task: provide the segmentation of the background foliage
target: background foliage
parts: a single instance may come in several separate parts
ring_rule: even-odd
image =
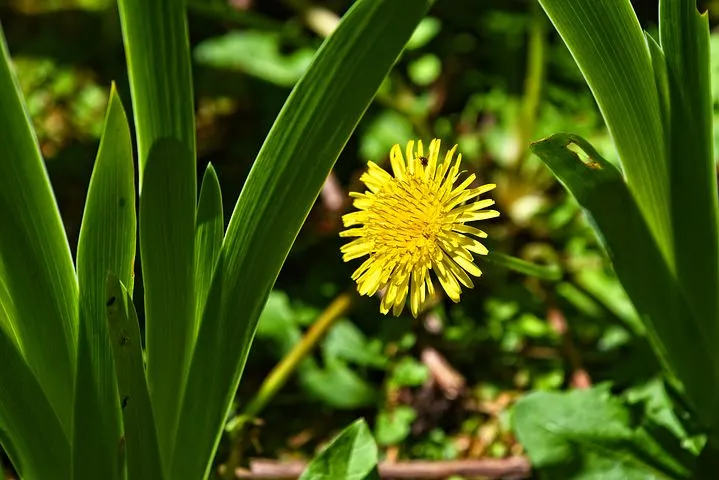
[[[618,159],[592,97],[570,55],[533,0],[484,1],[438,2],[423,22],[346,147],[293,248],[265,308],[237,397],[237,414],[276,363],[293,347],[325,308],[351,288],[351,267],[340,262],[338,235],[341,214],[349,208],[346,192],[359,188],[358,178],[367,159],[386,163],[390,145],[415,137],[459,143],[468,167],[483,181],[499,184],[494,197],[503,216],[488,227],[490,249],[549,266],[560,274],[542,277],[513,273],[489,258],[479,262],[485,274],[458,306],[442,300],[422,319],[381,317],[377,299],[354,299],[316,351],[299,366],[297,373],[269,404],[249,433],[248,455],[276,458],[307,458],[356,417],[365,416],[379,446],[381,458],[443,459],[503,457],[524,452],[510,430],[509,408],[527,392],[542,390],[548,393],[607,381],[622,400],[602,403],[603,389],[562,397],[564,413],[597,402],[596,417],[628,418],[636,408],[644,411],[647,429],[659,427],[676,433],[685,428],[672,413],[669,397],[657,379],[659,367],[649,348],[644,331],[578,207],[541,162],[528,151],[529,142],[559,131],[570,131],[588,139],[609,162]],[[263,2],[248,0],[190,0],[188,4],[195,100],[199,178],[210,160],[215,167],[226,205],[234,205],[248,171],[278,111],[322,40],[351,2],[344,0]],[[113,80],[126,111],[131,103],[115,2],[103,0],[8,0],[0,5],[0,16],[75,255],[86,192]],[[633,1],[644,29],[656,31],[656,1]],[[686,468],[679,464],[632,465],[640,479],[647,470],[681,476]],[[605,437],[647,448],[619,426]],[[712,70],[719,79],[719,36],[712,36]],[[719,2],[705,2],[713,26],[719,17]],[[230,455],[230,441],[225,437],[218,454],[218,463]],[[563,448],[560,439],[541,453],[550,458]],[[588,445],[581,458],[601,462]],[[143,291],[142,277],[136,276],[135,296]],[[715,80],[712,91],[716,108],[719,86]],[[719,133],[715,107],[715,152]],[[560,428],[571,429],[571,415]],[[137,303],[141,325],[145,314]]]

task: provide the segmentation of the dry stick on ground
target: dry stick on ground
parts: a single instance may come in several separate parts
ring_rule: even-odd
[[[451,400],[457,398],[465,387],[466,382],[463,376],[455,369],[450,364],[438,351],[431,347],[427,347],[422,350],[421,357],[422,362],[429,370],[431,375],[446,397]]]
[[[414,461],[391,463],[383,463],[379,465],[380,478],[391,479],[440,480],[455,475],[472,478],[479,477],[494,479],[512,479],[516,480],[529,478],[531,473],[531,465],[525,457],[516,456],[501,459],[464,460],[448,461]],[[250,470],[236,469],[236,476],[240,479],[265,480],[292,480],[297,479],[304,469],[306,465],[300,462],[287,463],[268,460],[252,460],[250,464]]]

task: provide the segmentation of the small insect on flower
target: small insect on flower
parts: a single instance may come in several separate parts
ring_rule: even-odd
[[[386,288],[379,310],[385,315],[391,309],[394,315],[400,315],[409,294],[411,312],[416,318],[426,302],[435,292],[430,270],[432,270],[450,299],[458,303],[462,285],[472,289],[473,283],[468,274],[478,277],[482,273],[474,263],[473,254],[486,255],[488,250],[476,238],[486,238],[486,233],[466,223],[497,217],[500,212],[486,209],[495,203],[490,199],[477,199],[480,195],[495,188],[494,183],[470,188],[476,177],[473,173],[457,183],[464,172],[460,172],[461,153],[453,160],[457,145],[450,149],[440,164],[440,140],[433,139],[426,157],[421,142],[408,141],[404,156],[399,145],[394,145],[389,153],[393,176],[373,162],[368,162],[368,170],[359,178],[369,189],[364,193],[351,193],[357,211],[342,216],[345,229],[339,236],[355,238],[340,248],[345,262],[368,256],[352,276],[361,295],[374,295],[378,290]]]

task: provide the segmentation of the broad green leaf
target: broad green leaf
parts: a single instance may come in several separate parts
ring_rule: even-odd
[[[10,459],[20,478],[31,479],[60,478],[71,478],[71,460],[72,456],[70,442],[61,422],[49,401],[40,383],[24,359],[14,342],[0,328],[0,384],[2,388],[0,395],[0,444]]]
[[[335,161],[378,88],[428,7],[428,0],[361,0],[354,3],[335,31],[323,44],[306,73],[293,90],[263,146],[246,182],[234,211],[217,265],[199,333],[183,403],[182,417],[193,420],[180,423],[170,478],[200,478],[208,473],[208,463],[219,441],[223,423],[240,379],[261,310],[291,246]]]
[[[531,145],[532,151],[540,157],[583,207],[609,254],[618,277],[646,326],[658,356],[673,376],[682,382],[690,402],[706,426],[713,425],[717,415],[716,407],[719,396],[719,376],[713,362],[715,342],[704,335],[702,328],[659,249],[621,175],[611,164],[599,156],[587,142],[575,135],[559,134]]]
[[[105,311],[106,291],[105,285],[108,272],[118,275],[125,283],[132,284],[136,239],[135,195],[131,137],[128,122],[121,102],[113,84],[110,95],[104,130],[89,186],[78,244],[77,259],[80,305],[80,330],[75,391],[75,410],[73,436],[73,475],[75,479],[119,478],[124,467],[119,461],[117,451],[122,433],[118,395]]]
[[[661,0],[660,5],[660,40],[665,60],[668,79],[668,113],[671,178],[671,208],[677,277],[707,336],[719,342],[719,232],[717,225],[717,213],[718,207],[716,174],[713,153],[712,107],[710,73],[708,16],[698,14],[695,0]]]
[[[202,183],[197,212],[195,263],[196,281],[196,315],[199,320],[202,314],[210,287],[215,263],[219,255],[224,234],[224,219],[221,193],[219,181],[212,165],[208,164]],[[199,329],[199,321],[196,325]]]
[[[619,399],[611,396],[608,388],[600,386],[595,388],[565,392],[535,392],[521,399],[513,409],[513,425],[517,438],[526,449],[533,466],[543,477],[568,479],[634,480],[655,479],[675,480],[689,477],[693,461],[689,453],[681,449],[679,439],[645,420],[638,412],[631,409]]]
[[[378,457],[376,444],[366,423],[363,419],[359,419],[340,433],[327,447],[312,460],[300,477],[300,480],[363,480],[370,474],[376,466]]]
[[[629,0],[617,0],[609,2],[592,0],[540,0],[540,3],[568,47],[592,91],[617,148],[629,188],[645,218],[659,248],[673,271],[672,226],[668,208],[670,191],[669,184],[670,166],[668,162],[659,96],[652,71],[652,59],[639,23]]]
[[[137,139],[140,189],[140,250],[145,300],[145,323],[148,381],[154,405],[163,460],[169,462],[176,433],[180,405],[196,328],[194,276],[195,254],[196,178],[194,100],[191,78],[189,45],[184,2],[175,0],[118,0],[132,96]]]
[[[114,358],[120,402],[124,424],[124,437],[127,461],[127,479],[153,479],[161,480],[165,477],[162,467],[153,409],[146,379],[142,349],[142,342],[139,325],[132,298],[116,275],[108,274],[106,286],[106,319],[110,335],[111,350]]]
[[[0,27],[0,149],[2,153],[0,164],[0,275],[3,284],[0,288],[0,297],[6,317],[3,322],[5,331],[12,330],[19,341],[20,349],[57,413],[66,433],[71,432],[74,375],[77,335],[78,301],[77,284],[69,247],[41,154],[15,78],[11,68],[9,53]]]

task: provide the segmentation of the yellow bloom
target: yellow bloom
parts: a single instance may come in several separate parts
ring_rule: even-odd
[[[464,171],[460,172],[461,154],[452,162],[457,145],[447,152],[443,162],[439,163],[440,141],[434,138],[425,157],[422,142],[408,141],[404,157],[399,145],[394,145],[389,154],[394,177],[373,162],[368,162],[368,169],[360,179],[369,189],[364,193],[351,193],[357,211],[342,216],[345,229],[339,236],[356,238],[341,248],[345,262],[369,255],[352,276],[361,295],[374,295],[379,289],[387,287],[379,309],[385,315],[391,308],[395,316],[402,312],[409,292],[411,312],[416,317],[425,301],[434,294],[434,287],[429,271],[433,271],[449,298],[456,302],[460,300],[461,284],[472,289],[473,283],[467,273],[477,277],[481,275],[481,271],[474,263],[473,253],[485,255],[487,248],[474,238],[486,238],[486,232],[465,224],[499,216],[498,211],[485,209],[495,203],[490,199],[478,200],[478,196],[495,188],[494,183],[469,189],[476,177],[473,173],[454,186]]]

